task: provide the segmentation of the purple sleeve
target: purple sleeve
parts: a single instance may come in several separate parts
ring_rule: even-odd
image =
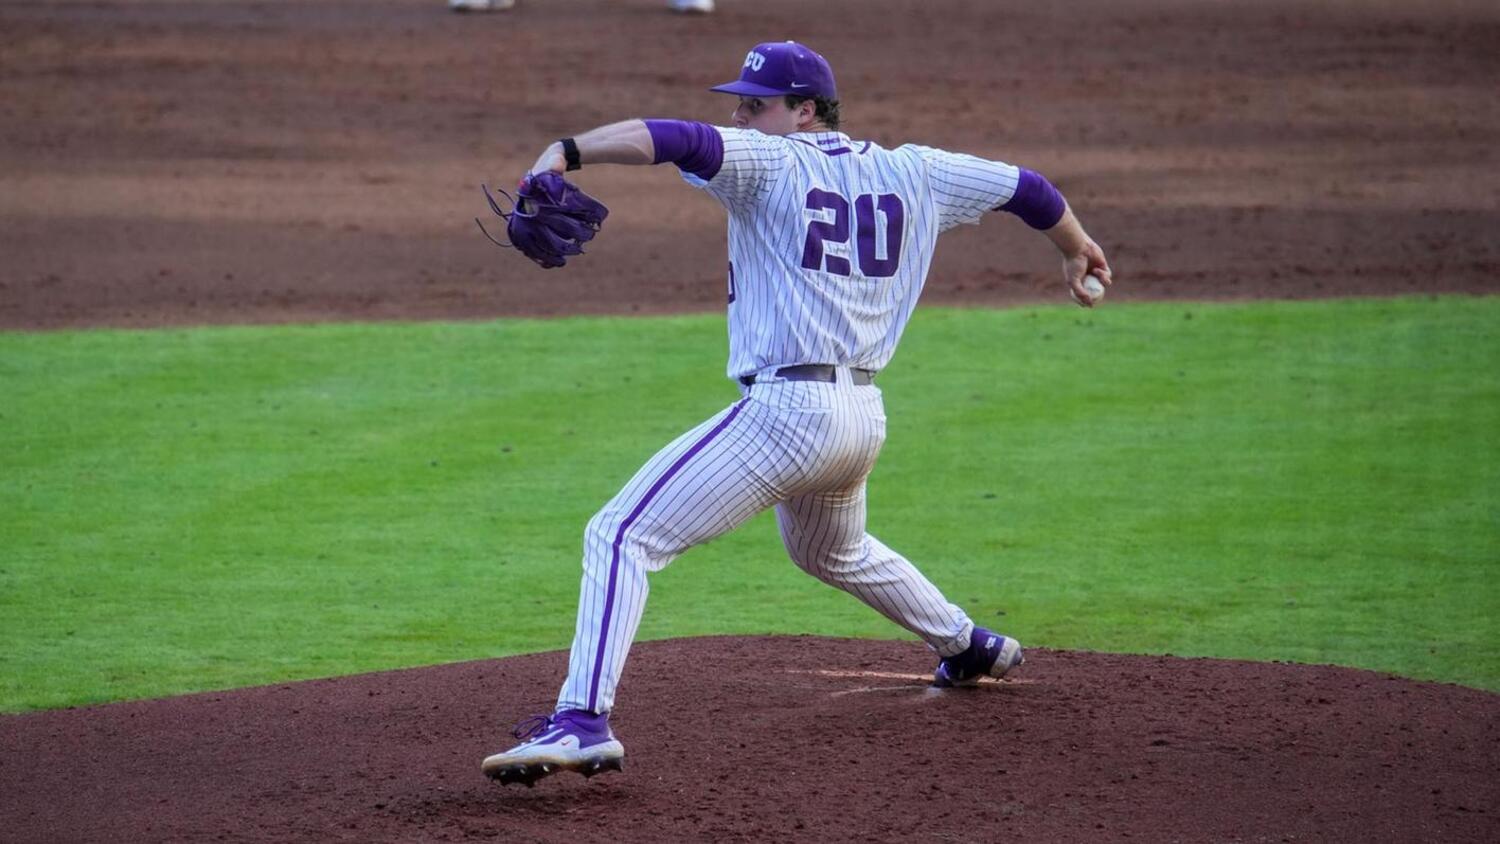
[[[1038,173],[1025,168],[1019,168],[1019,177],[1013,197],[997,209],[1016,214],[1030,227],[1041,230],[1049,229],[1056,225],[1062,217],[1066,208],[1064,199],[1054,186]]]
[[[673,162],[682,170],[706,181],[712,179],[720,170],[723,160],[723,138],[714,127],[703,123],[674,120],[644,120],[655,146],[655,157],[653,164]]]

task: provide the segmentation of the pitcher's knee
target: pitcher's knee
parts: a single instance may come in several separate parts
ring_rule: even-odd
[[[652,520],[640,518],[629,520],[627,514],[611,505],[607,505],[591,518],[584,531],[585,563],[594,562],[612,564],[616,562],[627,565],[640,565],[651,571],[660,570],[680,553],[672,536],[656,526]]]
[[[595,514],[586,525],[583,536],[585,556],[585,560],[608,560],[613,546],[620,532],[620,527],[623,522],[623,515],[616,513],[611,507],[607,506]]]
[[[823,581],[836,584],[846,579],[859,570],[863,561],[863,554],[840,553],[833,549],[813,549],[787,544],[787,551],[793,563],[806,573]]]

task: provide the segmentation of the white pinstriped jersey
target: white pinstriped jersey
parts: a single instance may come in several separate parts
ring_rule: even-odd
[[[1011,199],[1020,173],[1013,165],[911,144],[890,151],[835,131],[772,136],[754,130],[716,127],[723,139],[723,160],[719,172],[708,182],[685,172],[684,179],[712,195],[728,208],[730,378],[780,366],[818,362],[879,371],[889,362],[924,285],[939,233],[962,223],[977,223],[982,215]]]

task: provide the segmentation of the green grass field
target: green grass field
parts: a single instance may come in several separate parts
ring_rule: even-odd
[[[563,648],[571,639],[583,523],[657,447],[738,397],[725,378],[722,317],[690,317],[0,334],[0,710],[16,711]],[[1343,664],[1500,690],[1500,298],[1438,297],[1234,305],[1109,303],[1092,314],[1072,308],[920,311],[894,364],[880,377],[890,418],[888,446],[871,481],[871,527],[983,622],[1041,646]],[[886,637],[906,636],[852,599],[801,574],[784,558],[769,513],[657,574],[641,637],[773,632]]]

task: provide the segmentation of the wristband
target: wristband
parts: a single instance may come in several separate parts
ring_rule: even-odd
[[[576,143],[573,138],[569,137],[560,140],[563,150],[566,163],[566,171],[573,171],[581,169],[581,161],[579,151]]]

